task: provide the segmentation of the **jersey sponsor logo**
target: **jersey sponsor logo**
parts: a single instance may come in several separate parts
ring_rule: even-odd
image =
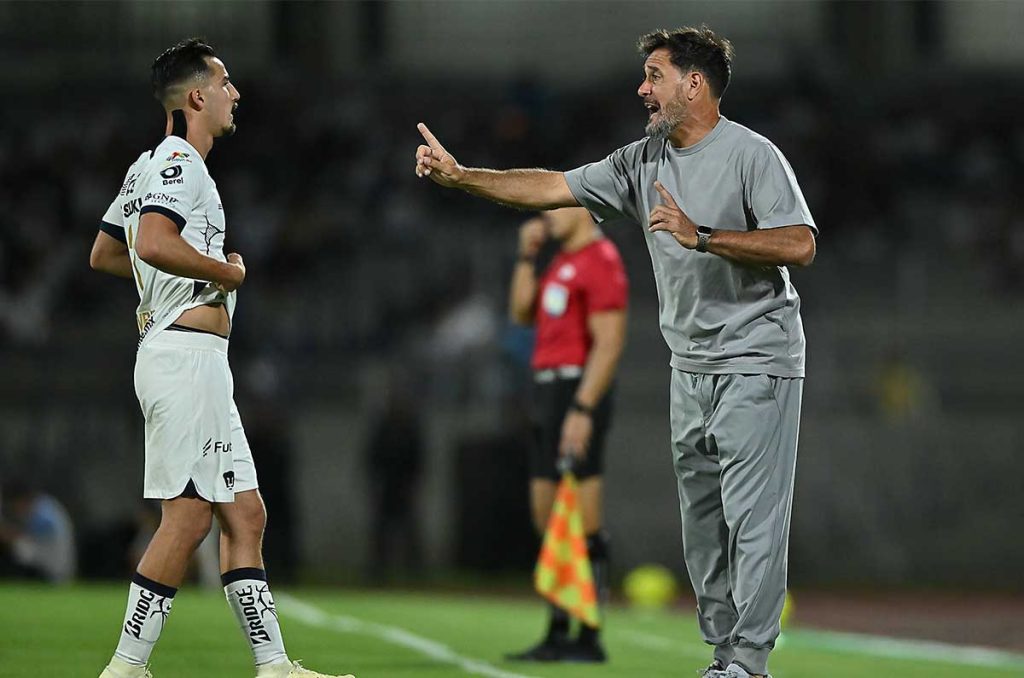
[[[146,195],[144,199],[146,201],[158,202],[170,205],[178,202],[177,198],[168,194],[162,192],[154,193],[151,192]]]
[[[143,626],[147,620],[157,615],[161,615],[161,626],[171,611],[171,601],[166,598],[145,589],[142,589],[137,603],[131,617],[126,620],[124,628],[124,633],[140,640]]]
[[[576,275],[576,267],[572,264],[568,263],[561,266],[556,274],[559,279],[565,281],[573,279]]]
[[[555,317],[561,317],[566,311],[568,305],[569,295],[569,289],[559,283],[551,282],[545,287],[542,298],[542,309],[549,315]]]
[[[207,457],[212,452],[213,454],[230,453],[232,449],[232,442],[213,441],[212,437],[207,440],[202,449],[202,456]]]
[[[142,198],[137,198],[125,203],[122,209],[124,218],[126,219],[140,211],[143,200]]]
[[[271,642],[271,637],[266,628],[263,620],[268,613],[277,618],[276,609],[268,585],[249,585],[234,592],[245,619],[246,630],[253,645],[260,645]]]
[[[182,176],[182,167],[179,165],[174,165],[164,169],[160,172],[160,176],[164,179],[162,183],[166,186],[174,184],[183,184],[184,180]]]
[[[135,190],[137,180],[141,173],[136,173],[134,174],[130,174],[125,180],[119,192],[119,196],[126,196]]]
[[[139,316],[140,320],[143,316],[147,316],[145,323],[140,329],[140,335],[138,344],[138,348],[140,348],[143,341],[148,333],[154,325],[155,321],[151,314],[140,314]]]
[[[147,311],[137,314],[137,323],[140,334],[144,334],[148,326],[151,326],[153,315],[151,312]]]
[[[189,153],[178,151],[174,151],[164,160],[167,162],[191,162]]]
[[[223,235],[227,229],[223,228],[219,228],[209,220],[209,218],[204,216],[206,223],[206,227],[203,235],[206,247],[205,255],[206,254],[210,256],[214,238],[218,235]]]

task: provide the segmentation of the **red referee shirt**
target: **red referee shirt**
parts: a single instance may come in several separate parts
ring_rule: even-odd
[[[596,312],[625,309],[627,305],[628,281],[619,252],[611,241],[603,237],[572,253],[560,252],[546,269],[540,283],[536,303],[536,338],[531,366],[535,370],[571,365],[584,366],[593,341],[587,323],[588,315]]]

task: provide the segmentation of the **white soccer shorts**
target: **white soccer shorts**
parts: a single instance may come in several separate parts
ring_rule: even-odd
[[[250,449],[233,396],[233,380],[227,358],[228,340],[208,333],[165,330],[149,338],[138,352],[135,370],[135,388],[145,420],[145,466],[144,497],[148,499],[170,499],[180,496],[191,479],[200,497],[214,503],[233,502],[235,493],[258,488],[256,472]]]

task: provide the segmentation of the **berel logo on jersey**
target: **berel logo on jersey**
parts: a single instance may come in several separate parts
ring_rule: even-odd
[[[162,182],[165,186],[173,184],[183,184],[185,180],[181,177],[182,173],[182,167],[179,165],[174,165],[164,169],[160,172],[160,176],[165,180]]]
[[[557,277],[561,280],[566,281],[573,279],[576,274],[576,269],[574,265],[570,263],[567,263],[560,267],[557,273]]]

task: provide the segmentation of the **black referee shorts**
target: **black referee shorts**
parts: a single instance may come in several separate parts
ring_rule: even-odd
[[[534,439],[529,462],[531,478],[559,480],[560,476],[556,466],[559,455],[558,451],[563,423],[580,382],[580,377],[572,378],[558,378],[548,382],[534,382],[532,395]],[[602,475],[605,442],[610,425],[612,410],[612,389],[608,390],[592,414],[593,432],[586,456],[573,470],[577,478],[582,479]]]

